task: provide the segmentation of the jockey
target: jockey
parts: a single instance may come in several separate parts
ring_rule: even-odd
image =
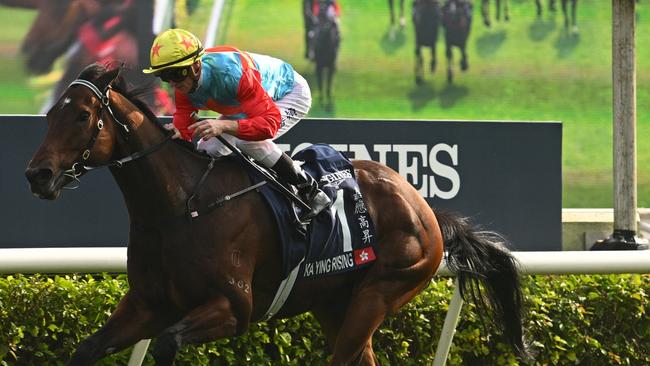
[[[331,201],[319,187],[317,182],[272,141],[286,132],[308,113],[311,106],[311,93],[307,81],[294,70],[290,64],[273,57],[245,52],[229,46],[222,46],[204,50],[200,41],[194,34],[182,29],[168,29],[155,38],[150,53],[151,67],[144,69],[143,73],[152,73],[172,86],[175,92],[176,111],[173,116],[173,125],[183,139],[197,142],[197,148],[213,156],[227,155],[231,152],[214,137],[221,135],[264,166],[276,172],[282,179],[296,187],[299,195],[312,209],[302,219],[311,218],[330,205]],[[216,111],[221,114],[220,118],[197,121],[192,118],[199,109]]]
[[[329,21],[334,23],[336,27],[337,35],[340,28],[340,20],[341,10],[340,6],[336,0],[312,0],[311,13],[310,28],[307,34],[307,45],[306,58],[307,58],[313,61],[315,58],[314,43],[318,36],[318,32],[320,28],[318,25],[322,22],[325,24]]]

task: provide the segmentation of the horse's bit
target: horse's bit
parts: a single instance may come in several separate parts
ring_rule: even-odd
[[[99,134],[103,128],[104,124],[102,119],[98,117],[96,127],[89,141],[80,156],[70,169],[65,171],[64,175],[69,177],[80,183],[79,177],[89,171],[95,169],[102,167],[109,167],[113,166],[120,167],[127,163],[147,155],[159,149],[162,145],[171,140],[172,135],[168,134],[165,139],[157,144],[138,152],[136,152],[121,159],[114,160],[104,164],[93,166],[84,165],[90,157],[90,154]],[[101,101],[99,116],[105,108],[109,113],[113,121],[122,127],[128,139],[129,127],[124,123],[119,121],[113,112],[110,106],[110,83],[103,94],[93,83],[83,79],[76,79],[67,87],[69,88],[74,85],[81,85],[90,89]],[[79,185],[72,187],[63,187],[70,189],[76,189]]]

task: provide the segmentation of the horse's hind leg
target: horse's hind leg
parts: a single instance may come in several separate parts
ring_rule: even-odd
[[[350,306],[341,317],[336,319],[328,326],[322,326],[328,337],[328,342],[333,343],[333,356],[330,366],[345,366],[349,365],[362,366],[373,366],[377,365],[375,357],[371,347],[371,337],[383,321],[389,309],[384,295],[378,291],[370,290],[364,291],[351,297]],[[325,325],[322,316],[318,316],[319,321]]]
[[[331,92],[333,81],[334,74],[336,70],[335,65],[333,64],[327,68],[327,84],[326,88],[327,98],[328,104],[332,105],[332,92]]]
[[[145,308],[143,304],[134,300],[131,292],[128,292],[120,302],[117,308],[112,314],[105,325],[92,335],[84,340],[77,348],[67,365],[77,365],[82,366],[94,364],[98,360],[105,356],[115,353],[125,348],[134,344],[139,340],[152,337],[160,331],[167,325],[161,318],[157,318],[153,313]]]
[[[312,313],[318,321],[326,338],[328,347],[330,352],[334,353],[334,348],[340,331],[344,321],[347,308],[347,303],[340,301],[333,306],[330,304],[312,309]],[[372,343],[370,339],[363,351],[358,357],[351,362],[351,365],[359,366],[360,365],[380,365],[372,349]]]
[[[240,322],[235,314],[230,300],[224,296],[218,296],[194,309],[178,322],[165,330],[162,335],[158,337],[153,353],[157,365],[172,365],[178,350],[183,344],[192,343],[203,343],[221,338],[235,336],[243,333],[248,327],[249,323],[250,307],[240,312],[240,319],[247,319]]]
[[[406,23],[405,17],[404,14],[404,6],[405,0],[400,0],[400,25],[403,29],[405,27]]]

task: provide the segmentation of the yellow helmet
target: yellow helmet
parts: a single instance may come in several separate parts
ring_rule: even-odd
[[[169,29],[158,35],[155,39],[151,48],[150,55],[150,59],[151,67],[143,70],[146,74],[159,72],[167,69],[192,65],[204,52],[201,42],[195,35],[183,29]]]

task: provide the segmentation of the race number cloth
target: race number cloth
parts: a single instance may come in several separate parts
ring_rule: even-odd
[[[363,267],[375,261],[377,252],[375,241],[375,230],[354,175],[354,170],[350,161],[339,152],[326,144],[315,144],[293,155],[294,160],[304,162],[302,168],[318,181],[320,186],[333,202],[332,206],[318,214],[306,228],[296,223],[297,218],[300,213],[288,199],[268,184],[261,187],[260,191],[273,211],[283,247],[284,268],[286,276],[302,261],[297,280],[310,279],[320,276],[344,272]],[[255,183],[262,179],[259,173],[251,172],[250,174]]]

